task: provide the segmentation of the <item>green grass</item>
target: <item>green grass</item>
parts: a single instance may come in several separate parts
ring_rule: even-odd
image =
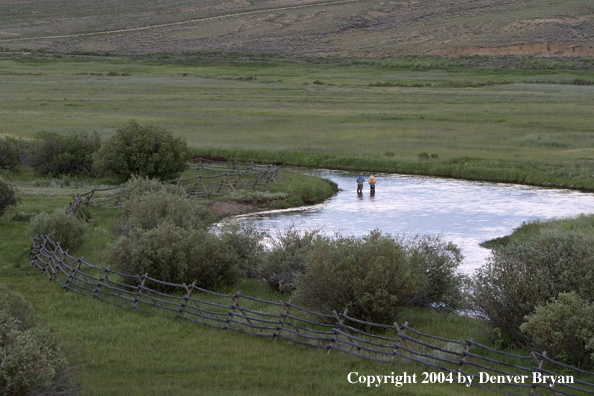
[[[594,72],[563,69],[514,70],[481,68],[475,69],[446,64],[440,69],[413,69],[410,62],[393,68],[380,61],[308,63],[286,60],[242,63],[230,62],[159,63],[117,58],[81,58],[72,59],[0,59],[3,94],[0,98],[1,133],[31,139],[36,131],[96,130],[106,138],[129,119],[163,126],[186,139],[196,152],[225,155],[229,158],[307,166],[394,172],[594,190],[594,116],[590,110],[594,94],[594,85],[574,85],[573,80],[594,81]],[[419,160],[421,152],[438,154],[436,159]],[[402,86],[369,86],[378,82],[388,82]],[[132,74],[128,76],[106,76],[109,71]]]

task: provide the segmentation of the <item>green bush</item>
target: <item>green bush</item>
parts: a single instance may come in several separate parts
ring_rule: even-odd
[[[30,395],[74,395],[76,391],[71,382],[67,363],[58,345],[49,331],[35,325],[32,312],[30,306],[23,298],[12,293],[0,286],[0,355],[2,359],[0,367],[0,394],[5,395],[23,396]]]
[[[53,176],[60,174],[93,174],[93,155],[99,148],[101,144],[101,140],[97,132],[92,133],[71,131],[67,135],[63,135],[53,132],[48,132],[42,131],[35,135],[37,142],[33,144],[31,149],[32,165],[38,174]]]
[[[278,230],[276,235],[271,238],[271,247],[258,267],[258,275],[263,278],[274,290],[284,292],[291,292],[294,288],[295,275],[305,272],[306,256],[310,253],[315,239],[319,234],[320,230],[306,231],[302,233],[292,226],[282,232]]]
[[[20,200],[16,190],[13,186],[6,181],[0,178],[0,216],[4,214],[7,208],[11,206],[16,206]]]
[[[544,305],[537,306],[534,313],[525,317],[526,322],[520,326],[520,330],[529,336],[533,347],[540,351],[546,351],[550,357],[569,364],[574,364],[586,368],[594,367],[594,304],[583,299],[574,292],[559,293],[558,297],[552,299]]]
[[[180,228],[204,228],[209,215],[208,209],[197,200],[192,200],[163,190],[156,192],[149,192],[142,194],[134,194],[130,196],[123,202],[121,214],[122,222],[122,228],[129,231],[135,229],[149,230],[166,221]]]
[[[182,197],[186,196],[184,191],[179,187],[173,184],[162,183],[162,182],[156,179],[151,179],[147,177],[132,176],[123,186],[123,188],[120,194],[120,200],[124,202],[129,199],[136,198],[147,193],[166,192],[172,195]]]
[[[463,258],[459,247],[451,242],[444,242],[438,237],[424,236],[408,242],[407,247],[409,266],[417,272],[418,283],[414,298],[411,300],[411,304],[428,307],[449,312],[463,307],[465,302],[464,293],[468,286],[468,277],[458,272],[458,268],[462,262]]]
[[[327,237],[315,237],[311,251],[307,256],[304,273],[296,274],[294,300],[299,304],[322,313],[331,314],[333,310],[340,311],[348,308],[350,316],[370,322],[392,324],[400,308],[408,304],[414,296],[417,289],[418,279],[413,268],[408,265],[407,254],[401,243],[388,235],[383,235],[377,230],[362,238],[348,237],[337,235],[333,238]]]
[[[143,126],[134,121],[130,121],[116,131],[115,135],[105,141],[95,156],[95,167],[103,174],[111,174],[124,180],[133,175],[142,175],[150,178],[167,179],[174,178],[186,168],[190,153],[186,141],[181,138],[175,138],[171,132],[154,125]]]
[[[58,209],[51,213],[41,213],[35,216],[29,223],[29,233],[31,236],[48,234],[53,242],[59,242],[63,250],[73,250],[79,247],[84,242],[87,227],[85,223],[81,221],[75,216],[67,215],[64,210]]]
[[[21,155],[19,145],[17,140],[13,138],[9,137],[0,137],[0,169],[13,169],[19,164]]]
[[[227,222],[220,227],[219,236],[222,244],[234,255],[240,269],[250,278],[259,278],[258,266],[263,259],[265,252],[262,242],[264,236],[262,232],[258,230],[253,223],[245,222]]]
[[[473,304],[476,310],[481,313],[490,327],[501,332],[503,339],[515,344],[529,346],[531,341],[528,336],[519,330],[525,316],[532,314],[538,305],[542,305],[560,293],[574,291],[582,298],[588,301],[594,301],[594,265],[594,242],[592,238],[577,232],[566,232],[544,231],[521,240],[514,240],[507,245],[495,248],[484,266],[477,271],[473,284]]]
[[[142,275],[146,273],[151,277],[166,282],[179,284],[183,283],[190,284],[195,281],[197,286],[212,289],[235,283],[241,274],[236,261],[236,256],[222,244],[219,237],[202,229],[184,229],[165,222],[148,231],[137,233],[131,236],[123,236],[109,249],[108,259],[113,262],[121,272],[133,275]],[[162,291],[170,291],[169,287],[163,285],[151,284],[155,288]]]

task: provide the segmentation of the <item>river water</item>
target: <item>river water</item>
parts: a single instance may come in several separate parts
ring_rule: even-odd
[[[594,194],[558,189],[548,189],[517,185],[465,181],[417,176],[386,174],[375,174],[377,183],[375,195],[371,195],[367,183],[362,196],[356,193],[356,173],[339,171],[315,170],[304,173],[326,178],[336,182],[341,190],[338,194],[322,204],[295,211],[274,212],[252,218],[260,229],[283,229],[291,225],[299,229],[322,228],[324,233],[330,235],[336,232],[346,235],[360,237],[375,229],[394,235],[409,237],[420,235],[440,236],[444,241],[452,241],[460,247],[464,256],[461,271],[470,274],[484,263],[491,251],[479,246],[480,242],[509,234],[524,222],[536,219],[550,219],[594,212]],[[369,174],[364,174],[365,179],[369,179]]]

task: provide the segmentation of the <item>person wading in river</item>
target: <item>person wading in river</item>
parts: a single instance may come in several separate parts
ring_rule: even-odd
[[[372,174],[369,179],[368,182],[370,186],[370,193],[373,194],[375,193],[375,188],[376,180]]]
[[[357,179],[357,193],[362,195],[363,185],[365,181],[361,173],[360,175]]]

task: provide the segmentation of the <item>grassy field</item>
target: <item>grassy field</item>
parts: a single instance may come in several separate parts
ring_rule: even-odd
[[[569,70],[570,64],[552,60],[537,60],[533,70],[513,70],[486,67],[468,68],[469,59],[445,62],[430,58],[411,58],[407,60],[312,62],[273,60],[258,62],[207,62],[185,61],[151,62],[119,58],[95,58],[77,57],[66,59],[33,56],[0,60],[0,118],[0,133],[30,139],[38,131],[96,130],[105,137],[129,119],[163,126],[186,139],[195,150],[246,160],[333,168],[371,170],[565,187],[594,190],[594,114],[591,109],[594,92],[594,72]]]

